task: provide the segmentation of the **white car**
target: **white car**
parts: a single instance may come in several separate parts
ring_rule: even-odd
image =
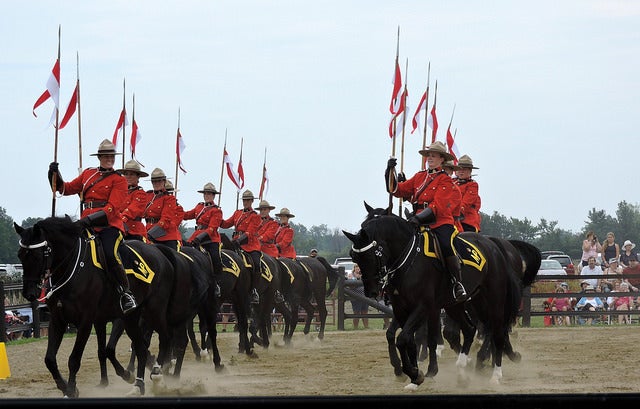
[[[566,276],[567,274],[562,266],[559,261],[552,259],[544,259],[546,260],[541,260],[541,264],[537,274],[538,276],[547,275],[561,275]]]
[[[344,267],[345,271],[345,278],[348,279],[352,278],[352,273],[354,265],[355,264],[350,257],[338,257],[335,261],[333,267],[337,268],[341,266]]]

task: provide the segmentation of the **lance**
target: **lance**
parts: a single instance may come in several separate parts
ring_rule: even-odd
[[[429,95],[430,73],[430,61],[428,64],[428,68],[427,83],[425,101],[425,111],[424,122],[423,133],[422,150],[426,149],[427,126],[428,122],[429,111],[428,106],[429,108],[428,100],[429,102]],[[421,170],[426,170],[426,157],[423,156],[421,160]]]
[[[178,173],[179,165],[180,157],[179,159],[180,126],[180,108],[179,106],[178,113],[178,122],[176,138],[176,155],[175,172],[175,176],[174,195],[177,199],[178,185]]]
[[[405,68],[405,72],[404,91],[402,95],[403,100],[401,105],[404,106],[402,125],[401,147],[400,150],[400,172],[403,173],[404,157],[405,128],[408,109],[409,109],[406,102],[408,95],[407,89],[408,77],[408,59],[407,59]],[[402,217],[402,213],[403,197],[398,198],[399,207],[398,211],[400,217]]]
[[[52,176],[52,184],[53,188],[52,197],[52,202],[51,213],[52,217],[55,217],[56,202],[57,182],[57,174],[54,172]],[[55,107],[56,112],[55,115],[55,124],[54,153],[54,157],[53,161],[57,163],[58,138],[58,131],[59,111],[57,107]],[[58,39],[58,43],[57,58],[59,65],[60,57],[60,47],[61,29],[61,25],[59,25]]]
[[[122,153],[123,151],[122,158],[122,168],[124,168],[125,162],[125,154],[124,154],[126,147],[126,136],[125,132],[126,128],[126,113],[123,121],[122,130],[122,147],[123,145]],[[126,106],[126,84],[125,86],[126,79],[123,78],[123,112],[125,112]]]
[[[394,115],[392,127],[393,131],[392,140],[392,146],[391,157],[395,157],[396,145],[396,121]],[[400,28],[398,25],[397,36],[397,40],[396,55],[394,69],[394,77],[395,75],[395,70],[398,65],[399,55],[399,44]],[[390,215],[392,213],[393,203],[393,193],[389,191],[389,200],[388,211]],[[395,179],[395,175],[393,175],[394,181],[393,183],[397,183]],[[396,80],[395,76],[393,80]],[[389,183],[389,181],[386,182]]]
[[[82,161],[82,147],[81,124],[81,115],[80,92],[79,68],[79,55],[77,51],[77,82],[76,86],[77,90],[77,100],[78,122],[78,145],[79,165],[78,170],[79,174],[81,173],[83,168]]]
[[[225,163],[224,159],[225,159],[226,146],[227,140],[227,130],[225,127],[225,133],[224,146],[222,156],[221,168],[220,177],[219,189],[218,200],[218,206],[221,206],[222,188]]]

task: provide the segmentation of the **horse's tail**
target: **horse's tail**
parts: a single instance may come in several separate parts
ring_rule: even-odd
[[[327,277],[329,284],[329,288],[327,292],[326,296],[330,296],[337,284],[339,276],[339,272],[335,268],[330,265],[324,257],[318,256],[316,257],[325,268],[327,272]]]
[[[519,240],[508,240],[520,253],[523,263],[523,275],[521,280],[524,288],[531,285],[534,281],[541,264],[541,254],[538,248],[526,242]]]

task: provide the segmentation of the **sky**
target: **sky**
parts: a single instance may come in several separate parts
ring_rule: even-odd
[[[472,157],[482,200],[482,212],[521,219],[557,221],[560,228],[579,233],[593,208],[614,216],[619,202],[638,204],[636,152],[640,152],[640,1],[582,0],[524,2],[498,1],[276,1],[43,1],[5,2],[0,7],[0,121],[3,125],[1,172],[5,180],[0,205],[14,221],[51,215],[53,200],[46,173],[55,154],[65,181],[78,176],[79,146],[77,114],[57,136],[49,125],[53,104],[50,99],[32,114],[32,106],[44,90],[57,55],[60,26],[60,104],[63,115],[80,73],[82,167],[99,165],[95,153],[101,141],[112,137],[124,100],[130,123],[134,112],[142,137],[135,151],[146,172],[161,167],[178,187],[178,201],[187,210],[203,199],[199,191],[209,181],[221,191],[221,207],[226,218],[237,208],[237,189],[222,171],[223,146],[237,166],[241,151],[246,187],[258,196],[264,164],[270,182],[265,197],[278,211],[285,206],[296,216],[292,221],[310,227],[319,225],[356,232],[365,215],[364,202],[379,208],[389,204],[383,174],[394,145],[387,131],[391,116],[389,109],[396,52],[407,89],[410,117],[429,83],[429,110],[437,80],[438,140],[443,140],[450,121],[459,151]],[[409,177],[420,169],[423,137],[408,124],[395,141],[395,156]],[[69,196],[55,198],[56,215],[79,216],[79,200]],[[185,147],[181,159],[187,173],[176,173],[175,145],[178,122]],[[130,125],[126,129],[125,160],[129,160]],[[149,178],[142,178],[141,186],[151,189]]]

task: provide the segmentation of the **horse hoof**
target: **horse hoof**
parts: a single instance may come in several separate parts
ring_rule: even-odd
[[[497,377],[493,376],[490,380],[490,384],[495,385],[500,385],[500,379]]]
[[[215,372],[218,373],[222,373],[226,371],[226,370],[223,364],[219,364],[221,365],[215,366]]]
[[[408,391],[412,392],[417,390],[419,386],[418,384],[413,383],[409,383],[403,388],[407,391]]]
[[[514,352],[513,356],[510,357],[512,362],[518,363],[520,362],[522,357],[520,353],[518,352]]]
[[[143,395],[141,389],[138,385],[135,385],[130,391],[125,394],[126,397],[132,397],[141,396]]]
[[[199,357],[204,358],[208,358],[209,354],[207,349],[202,349],[200,352]]]
[[[470,380],[469,376],[463,373],[459,373],[457,377],[457,385],[462,388],[467,388],[469,385],[470,384]]]

